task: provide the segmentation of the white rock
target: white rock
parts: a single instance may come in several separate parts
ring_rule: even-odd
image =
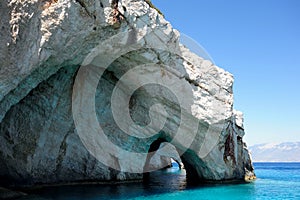
[[[117,7],[120,11],[116,10],[109,0],[101,0],[102,6],[95,0],[71,1],[61,1],[46,4],[39,1],[14,1],[0,1],[1,16],[0,20],[2,25],[0,41],[0,131],[0,180],[6,180],[6,184],[43,184],[78,181],[130,180],[143,177],[140,173],[127,173],[139,169],[144,169],[143,163],[147,163],[147,153],[153,144],[160,138],[173,144],[180,153],[189,176],[196,177],[197,181],[210,180],[243,179],[247,170],[252,172],[253,168],[249,154],[242,141],[244,133],[241,113],[233,110],[233,96],[232,92],[233,76],[229,73],[192,53],[179,43],[179,34],[169,23],[144,1],[128,0],[120,0]],[[130,101],[129,113],[136,124],[145,126],[151,124],[150,116],[158,118],[153,126],[147,127],[148,133],[153,133],[153,137],[144,140],[135,138],[123,132],[116,124],[110,107],[112,94],[115,85],[125,73],[134,67],[148,63],[160,64],[152,69],[148,64],[139,70],[133,70],[138,75],[131,80],[119,83],[124,95],[133,95]],[[82,110],[78,113],[87,120],[86,133],[92,137],[93,128],[87,119],[92,119],[88,107],[90,99],[95,99],[97,120],[112,144],[93,150],[106,158],[100,162],[93,156],[91,149],[86,149],[79,137],[80,133],[72,112],[72,103],[78,100]],[[98,44],[102,44],[98,50],[102,52],[94,62],[102,66],[111,61],[114,56],[118,58],[110,65],[109,69],[100,82],[80,80],[79,86],[96,84],[97,88],[87,88],[87,91],[96,96],[85,101],[76,96],[72,99],[74,81],[78,75],[77,70],[86,57]],[[144,81],[153,81],[170,88],[145,86],[140,88],[133,94],[128,94],[130,86]],[[132,132],[147,137],[136,125],[128,127]],[[169,116],[161,131],[155,130],[166,116]],[[160,109],[154,109],[149,113],[154,102],[161,104]],[[114,145],[121,147],[115,152],[106,151]],[[136,152],[136,157],[127,158],[128,152]],[[107,160],[115,169],[104,165]],[[96,71],[92,75],[96,76],[99,68],[95,67]],[[99,144],[92,140],[90,144]],[[127,53],[120,57],[121,52]],[[180,111],[178,104],[182,106]]]

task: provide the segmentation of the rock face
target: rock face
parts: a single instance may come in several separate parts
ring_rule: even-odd
[[[157,152],[153,155],[150,161],[150,165],[149,167],[155,170],[158,170],[163,168],[167,168],[172,166],[172,159],[177,163],[180,169],[184,168],[180,157],[175,147],[171,145],[169,144],[171,143],[162,143],[160,146],[160,147]],[[164,148],[162,147],[165,147],[164,150],[160,150]]]
[[[163,17],[145,1],[139,0],[47,0],[43,1],[33,0],[0,1],[1,19],[0,56],[0,179],[3,185],[26,185],[90,181],[108,181],[142,179],[142,174],[135,169],[147,169],[152,155],[146,153],[157,150],[162,142],[171,142],[176,148],[185,166],[188,175],[200,181],[243,179],[253,172],[252,162],[243,140],[244,132],[241,113],[233,110],[232,75],[194,54],[179,43],[179,35]],[[88,121],[91,115],[87,105],[91,99],[95,102],[95,115],[107,138],[114,144],[130,152],[140,153],[136,158],[131,159],[119,152],[114,154],[103,149],[94,150],[98,155],[102,154],[110,161],[114,161],[108,166],[96,157],[79,135],[84,127],[87,135],[92,135],[91,124],[80,128],[76,120],[78,116]],[[147,126],[152,120],[161,116],[168,118],[159,131],[156,126],[149,128],[151,135],[140,133],[140,129],[135,126],[127,126],[129,132],[144,135],[144,139],[125,134],[112,110],[112,97],[116,87],[122,88],[122,94],[130,94],[129,109],[130,117],[140,127]],[[101,53],[92,62],[97,67],[108,64],[95,89],[89,89],[95,96],[84,101],[74,94],[74,88],[95,83],[78,78],[82,71],[80,67],[85,59],[96,47]],[[157,64],[151,67],[145,66],[136,71],[138,78],[134,82],[160,74],[162,81],[169,77],[169,89],[160,84],[147,84],[140,87],[132,94],[128,93],[131,82],[121,80],[125,73],[135,67],[148,63]],[[189,94],[186,98],[187,106],[181,107],[179,97],[183,94]],[[74,103],[79,102],[80,112],[74,114]],[[183,84],[189,85],[188,91],[179,91]],[[152,109],[154,104],[163,105],[158,109]],[[132,167],[132,163],[140,163],[137,168]],[[122,105],[123,98],[118,100],[117,104]],[[177,131],[184,134],[175,137]]]

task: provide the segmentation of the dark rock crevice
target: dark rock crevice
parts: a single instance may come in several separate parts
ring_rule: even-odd
[[[87,14],[87,15],[93,19],[95,18],[93,16],[88,9],[88,7],[86,5],[84,0],[75,0],[78,4],[79,2],[79,4],[84,10]]]
[[[225,162],[229,162],[231,161],[234,166],[236,164],[235,151],[235,144],[233,136],[234,135],[232,130],[230,126],[227,126],[229,127],[225,130],[228,132],[228,135],[225,142],[224,157],[225,158],[223,158]]]

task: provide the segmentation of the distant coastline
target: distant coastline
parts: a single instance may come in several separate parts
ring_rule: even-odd
[[[300,161],[300,142],[284,142],[282,143],[267,143],[254,145],[249,147],[253,162],[256,163],[260,162],[261,163],[265,162],[272,163],[299,163]]]
[[[253,163],[275,163],[273,164],[280,163],[287,163],[289,164],[294,163],[298,163],[296,164],[300,163],[300,161],[253,161]]]

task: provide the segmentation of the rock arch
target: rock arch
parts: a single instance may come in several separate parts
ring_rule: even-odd
[[[160,138],[170,143],[181,124],[185,127],[186,134],[172,143],[182,155],[182,159],[188,171],[192,172],[196,180],[226,180],[237,179],[242,180],[246,177],[253,177],[253,166],[247,149],[242,139],[244,132],[241,113],[233,110],[232,75],[194,54],[179,44],[179,35],[164,18],[142,1],[122,1],[120,8],[126,7],[126,20],[121,22],[120,26],[111,26],[111,17],[102,7],[111,7],[109,0],[103,0],[101,6],[96,3],[82,6],[74,1],[60,1],[41,11],[38,2],[34,2],[29,7],[27,1],[16,1],[9,6],[5,0],[0,2],[5,17],[0,19],[7,28],[0,39],[1,44],[0,51],[4,57],[0,72],[0,179],[4,185],[25,185],[93,181],[130,180],[141,179],[143,175],[125,172],[131,161],[120,154],[116,156],[102,150],[117,167],[113,169],[105,165],[91,155],[79,138],[72,114],[72,95],[74,82],[81,64],[87,54],[100,42],[119,34],[124,36],[118,41],[112,40],[101,48],[111,49],[111,45],[119,45],[119,49],[134,43],[139,36],[141,42],[138,50],[127,53],[113,62],[104,75],[96,90],[96,107],[97,117],[107,136],[113,143],[129,151],[147,153],[153,142]],[[176,75],[181,80],[190,85],[191,89],[192,101],[187,117],[192,121],[197,121],[198,126],[195,137],[190,133],[195,130],[189,123],[180,124],[181,114],[176,97],[170,91],[149,85],[138,89],[132,96],[129,106],[131,117],[135,123],[144,126],[150,122],[149,109],[156,101],[164,105],[169,117],[167,122],[161,131],[145,140],[123,134],[114,121],[110,106],[110,98],[114,87],[126,70],[138,65],[147,63],[164,64],[170,68],[159,68],[160,76],[168,76],[167,71]],[[14,34],[13,42],[9,31],[13,28],[8,20],[15,16],[32,16],[32,18],[16,19],[14,25],[22,28]],[[171,47],[177,51],[180,56],[164,51],[149,49],[149,44],[164,47]],[[206,134],[211,127],[217,127],[216,134]],[[34,27],[43,27],[42,31],[30,28],[33,21]],[[140,32],[130,32],[132,27],[139,28]],[[185,141],[191,138],[193,142],[189,145]],[[39,42],[32,44],[27,41],[36,41],[37,37]],[[148,158],[144,157],[140,162],[145,163]],[[222,127],[218,126],[218,121],[222,121]],[[211,105],[218,105],[222,111]],[[166,101],[165,95],[172,98]],[[146,70],[142,73],[152,73]],[[91,12],[96,15],[91,17]]]

